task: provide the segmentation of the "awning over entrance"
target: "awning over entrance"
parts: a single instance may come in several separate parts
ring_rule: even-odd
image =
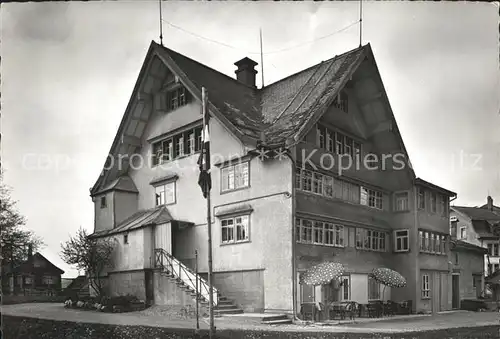
[[[162,224],[169,222],[175,223],[177,225],[183,225],[184,227],[188,225],[193,225],[193,223],[184,221],[175,220],[165,206],[160,206],[155,208],[136,212],[131,216],[112,229],[100,231],[92,234],[91,237],[96,238],[113,235],[114,234],[132,231],[144,227]]]

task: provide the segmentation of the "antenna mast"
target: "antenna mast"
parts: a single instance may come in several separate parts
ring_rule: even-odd
[[[260,27],[260,42],[261,66],[262,85],[262,89],[264,86],[264,69],[263,58],[262,35],[262,30]]]
[[[360,28],[359,35],[359,47],[363,46],[362,45],[362,0],[360,0],[360,4],[359,19]]]
[[[160,27],[160,37],[159,35],[160,40],[160,44],[163,46],[163,42],[162,27],[162,12],[161,1],[163,0],[159,0],[159,15],[160,23],[159,21]]]

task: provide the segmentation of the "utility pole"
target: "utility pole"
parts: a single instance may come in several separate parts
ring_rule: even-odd
[[[198,266],[198,252],[199,251],[195,250],[195,263],[196,283],[196,329],[198,332],[199,328],[199,285]]]
[[[208,242],[208,273],[209,295],[209,312],[210,320],[209,339],[213,339],[215,334],[214,315],[213,285],[212,252],[212,238],[211,215],[211,190],[207,188],[207,194],[206,198],[207,202],[207,220]],[[208,113],[207,111],[208,95],[206,90],[203,86],[202,91],[202,100],[203,120],[204,118],[203,124],[206,129],[204,132],[204,143],[209,142],[208,133]],[[209,155],[205,155],[209,158],[204,160],[205,171],[210,171],[210,162]]]

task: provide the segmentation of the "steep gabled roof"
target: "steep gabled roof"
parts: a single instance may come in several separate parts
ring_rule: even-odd
[[[452,206],[452,209],[453,208],[469,217],[471,220],[476,221],[482,220],[494,223],[499,222],[500,222],[500,215],[498,215],[486,209],[475,207],[456,206]]]
[[[202,86],[208,89],[209,107],[210,113],[232,134],[244,144],[255,147],[260,142],[269,147],[288,147],[298,143],[328,108],[365,58],[370,58],[373,62],[376,77],[380,78],[370,45],[362,46],[313,66],[260,89],[249,87],[230,77],[170,49],[152,42],[143,65],[130,100],[109,154],[117,155],[120,144],[120,140],[131,118],[133,109],[140,92],[150,95],[154,92],[153,85],[145,86],[156,80],[146,81],[151,72],[154,58],[159,59],[179,80],[183,84],[196,100],[201,101]],[[110,177],[112,170],[105,170],[91,190],[91,195],[95,195],[121,174],[116,172]],[[408,156],[390,107],[388,109],[394,129],[402,149],[409,161]],[[382,84],[383,97],[387,98]]]
[[[13,271],[19,273],[41,273],[48,272],[60,274],[61,276],[65,272],[56,266],[45,257],[41,253],[37,252],[30,258],[19,265],[11,269],[9,265],[5,267],[6,269],[5,273],[10,273]],[[48,266],[42,267],[34,267],[34,259],[38,259],[46,262]]]
[[[420,178],[416,178],[415,181],[416,184],[430,188],[434,190],[440,191],[440,192],[445,194],[451,197],[456,197],[457,195],[455,192],[451,191],[431,183]]]

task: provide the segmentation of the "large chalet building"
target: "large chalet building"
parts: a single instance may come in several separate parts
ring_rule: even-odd
[[[198,157],[201,146],[201,90],[207,88],[210,118],[212,231],[214,283],[217,293],[216,304],[224,297],[246,312],[298,312],[301,303],[309,301],[350,300],[365,303],[373,299],[412,300],[413,311],[439,311],[451,309],[451,271],[449,259],[449,206],[456,193],[415,177],[369,44],[334,57],[262,88],[255,85],[257,63],[247,58],[237,61],[236,80],[165,47],[152,42],[110,151],[111,156],[90,193],[96,207],[94,237],[115,237],[117,244],[114,267],[107,272],[108,289],[114,294],[132,293],[152,303],[184,302],[165,271],[189,285],[198,278],[206,299],[207,247],[206,202],[198,185]],[[340,262],[347,267],[340,286],[306,286],[299,283],[299,275],[311,266],[324,261]],[[405,288],[385,289],[368,276],[375,267],[389,267],[401,273],[408,281]],[[198,277],[194,272],[196,250],[198,254]]]

